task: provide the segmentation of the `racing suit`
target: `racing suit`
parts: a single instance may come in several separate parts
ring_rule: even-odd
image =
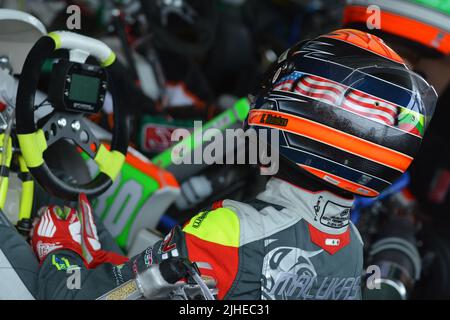
[[[0,209],[0,300],[27,300],[34,299],[37,293],[37,276],[39,269],[38,261],[34,255],[30,246],[10,222],[4,213]]]
[[[363,265],[363,244],[358,232],[349,219],[350,210],[353,200],[340,197],[328,191],[310,192],[277,178],[271,178],[263,192],[258,195],[254,201],[247,203],[225,200],[198,214],[182,227],[176,227],[162,240],[119,267],[104,263],[95,269],[84,269],[81,258],[74,253],[62,250],[50,254],[44,261],[40,271],[38,283],[40,298],[74,298],[89,299],[96,298],[133,277],[150,265],[171,257],[186,257],[197,264],[202,274],[216,278],[219,299],[360,299],[360,283]],[[64,261],[65,266],[77,264],[81,269],[81,287],[70,291],[66,286],[67,276],[54,261]]]

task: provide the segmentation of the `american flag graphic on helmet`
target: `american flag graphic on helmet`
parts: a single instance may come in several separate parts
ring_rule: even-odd
[[[349,111],[353,112],[370,119],[391,126],[395,125],[399,107],[384,100],[360,91],[321,77],[295,72],[275,83],[274,90],[293,92],[334,106],[338,106]]]

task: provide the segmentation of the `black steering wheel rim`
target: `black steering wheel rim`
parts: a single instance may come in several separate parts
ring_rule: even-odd
[[[81,191],[89,197],[95,197],[106,191],[111,185],[117,174],[117,169],[112,172],[101,169],[100,173],[91,181],[85,184],[79,185],[70,184],[59,179],[50,169],[42,156],[44,150],[39,150],[38,145],[43,144],[42,135],[34,119],[35,104],[34,99],[40,76],[42,66],[57,48],[57,43],[53,37],[47,35],[38,40],[29,53],[24,64],[18,87],[16,105],[16,130],[20,146],[29,170],[38,183],[50,193],[60,198],[68,200],[76,200]],[[109,88],[113,98],[114,123],[112,144],[110,151],[101,146],[102,155],[113,155],[117,166],[121,165],[126,154],[128,145],[128,135],[126,115],[120,105],[124,100],[115,89],[108,70],[115,67],[115,62],[105,67],[108,76]],[[34,157],[33,152],[37,153],[36,160],[32,159]],[[30,140],[30,137],[36,140]]]

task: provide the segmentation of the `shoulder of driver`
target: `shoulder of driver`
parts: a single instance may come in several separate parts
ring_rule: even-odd
[[[183,232],[190,235],[207,242],[225,246],[235,247],[239,247],[240,229],[240,225],[238,215],[232,210],[228,208],[218,208],[213,210],[201,212],[192,218],[183,228]]]

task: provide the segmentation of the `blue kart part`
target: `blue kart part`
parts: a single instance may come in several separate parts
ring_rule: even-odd
[[[377,201],[382,200],[394,194],[399,192],[408,186],[410,182],[410,176],[408,172],[406,172],[388,188],[381,193],[378,197],[372,198],[356,197],[353,209],[352,208],[351,219],[354,224],[358,223],[361,213],[361,209],[370,207]]]
[[[177,225],[178,225],[178,222],[173,218],[167,215],[163,215],[160,220],[159,222],[158,229],[160,230],[167,231],[167,232]]]

